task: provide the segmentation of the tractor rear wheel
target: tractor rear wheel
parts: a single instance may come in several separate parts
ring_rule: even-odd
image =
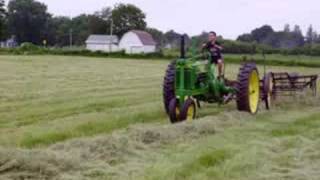
[[[169,114],[169,108],[170,102],[171,100],[176,98],[175,95],[175,84],[174,86],[175,80],[175,74],[176,68],[175,70],[176,61],[173,61],[168,65],[164,79],[163,86],[163,101],[165,109],[167,114]]]
[[[240,71],[238,77],[238,85],[237,102],[237,106],[239,111],[244,111],[248,112],[252,114],[256,114],[258,110],[260,99],[260,83],[259,74],[255,63],[245,63],[240,69]]]
[[[182,109],[181,110],[180,117],[180,121],[188,121],[192,122],[196,117],[196,104],[194,100],[190,98],[188,99],[187,99],[183,105]]]
[[[273,91],[273,80],[272,73],[269,73],[265,75],[263,79],[263,99],[265,103],[266,109],[269,110],[270,110],[272,102],[270,101],[272,101]]]
[[[168,112],[170,120],[171,123],[175,123],[179,122],[180,118],[180,109],[178,101],[176,98],[173,98],[170,102],[168,107],[169,111]]]

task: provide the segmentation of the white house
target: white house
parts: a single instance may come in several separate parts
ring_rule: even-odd
[[[126,50],[124,51],[128,54],[148,53],[151,53],[156,51],[156,43],[153,38],[150,34],[144,31],[134,30],[133,30],[124,34],[119,43],[119,46],[120,50]]]
[[[18,46],[18,44],[16,40],[15,36],[12,36],[12,37],[8,39],[5,41],[1,41],[0,43],[0,47],[3,48],[13,48]]]
[[[119,51],[118,44],[119,40],[117,36],[103,35],[90,35],[86,41],[86,47],[88,50],[95,51],[99,51],[110,52]]]

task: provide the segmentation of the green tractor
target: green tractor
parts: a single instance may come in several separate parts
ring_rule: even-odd
[[[202,54],[198,55],[193,55],[189,58],[185,58],[185,48],[184,37],[182,37],[181,44],[181,57],[177,60],[171,62],[168,67],[165,75],[163,87],[163,97],[165,109],[172,123],[194,120],[197,116],[197,109],[201,107],[199,102],[226,104],[233,100],[237,101],[237,107],[239,111],[245,111],[253,114],[257,113],[259,106],[260,98],[264,97],[260,91],[263,87],[261,89],[261,82],[259,78],[259,73],[255,63],[251,62],[244,63],[240,69],[237,81],[230,81],[223,78],[217,78],[215,74],[215,65],[211,63],[210,56]],[[262,98],[266,100],[271,98]]]

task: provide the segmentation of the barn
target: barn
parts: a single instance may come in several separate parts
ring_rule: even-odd
[[[86,47],[88,50],[95,51],[99,51],[110,52],[119,51],[118,44],[119,40],[117,36],[103,35],[90,35],[86,41]]]
[[[119,43],[119,48],[122,50],[126,50],[124,51],[128,54],[149,53],[152,53],[156,51],[156,43],[153,38],[150,34],[144,31],[137,30],[133,30],[124,34]]]

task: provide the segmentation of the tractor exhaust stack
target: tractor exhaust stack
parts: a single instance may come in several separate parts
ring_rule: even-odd
[[[181,37],[180,52],[180,57],[181,59],[185,59],[186,55],[185,57],[185,35],[182,35]]]

